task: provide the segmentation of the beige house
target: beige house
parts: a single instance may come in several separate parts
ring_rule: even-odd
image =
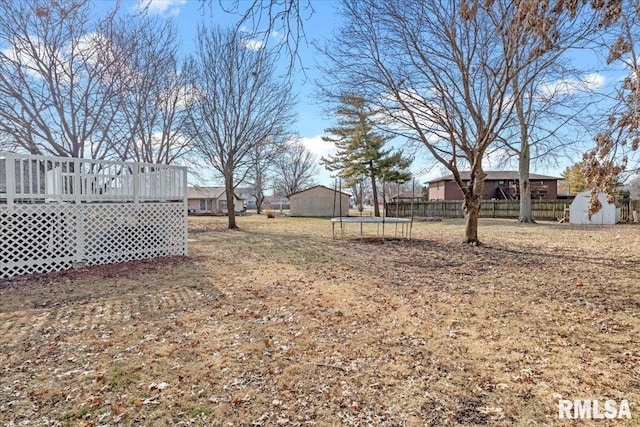
[[[348,216],[351,194],[340,192],[322,185],[318,185],[293,194],[289,195],[290,205],[290,216],[317,217],[327,217]]]
[[[227,213],[227,202],[226,193],[224,187],[187,187],[188,214],[212,215]],[[245,209],[243,199],[234,194],[234,208],[236,212],[243,212]]]

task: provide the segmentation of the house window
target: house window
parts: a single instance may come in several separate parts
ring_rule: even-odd
[[[202,199],[200,201],[200,210],[203,211],[205,210],[205,201],[206,200]]]
[[[207,209],[208,211],[212,211],[213,209],[213,201],[212,199],[208,199],[207,202]]]
[[[227,201],[225,200],[220,200],[219,203],[219,209],[222,211],[226,211],[227,207]]]

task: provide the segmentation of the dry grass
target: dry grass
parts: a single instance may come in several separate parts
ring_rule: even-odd
[[[358,240],[359,225],[347,225],[346,238],[333,241],[328,220],[252,217],[238,218],[242,231],[226,231],[224,218],[194,218],[191,223],[190,257],[101,267],[18,281],[0,288],[0,419],[4,425],[200,425],[386,425],[559,425],[557,399],[627,399],[632,407],[632,425],[640,425],[640,271],[639,267],[640,230],[633,226],[588,228],[549,224],[530,226],[504,221],[483,221],[479,236],[487,245],[475,248],[459,244],[463,233],[461,222],[414,223],[412,241],[373,239],[374,226],[364,226],[369,238]]]

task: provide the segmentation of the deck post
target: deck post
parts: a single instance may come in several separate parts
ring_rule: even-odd
[[[15,160],[13,154],[9,153],[6,153],[5,158],[6,187],[7,193],[7,203],[10,213],[13,209],[15,194]]]
[[[132,167],[133,177],[133,200],[136,205],[139,203],[140,189],[140,179],[139,175],[140,167],[140,163],[136,162],[135,161],[133,168]]]
[[[74,167],[73,174],[73,192],[74,200],[76,204],[80,204],[82,196],[81,185],[81,168],[82,166],[81,161],[78,157],[73,160]]]
[[[180,196],[182,196],[184,201],[184,240],[185,238],[184,247],[184,255],[188,257],[188,208],[187,187],[188,170],[187,167],[182,167],[182,182],[179,189]]]

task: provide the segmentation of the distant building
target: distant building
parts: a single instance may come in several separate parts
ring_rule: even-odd
[[[188,187],[187,191],[188,213],[204,215],[227,214],[227,201],[225,187]],[[234,193],[234,208],[236,212],[242,212],[246,210],[243,199]]]
[[[272,210],[289,210],[290,204],[288,198],[283,195],[274,194],[270,196],[265,196],[263,202],[262,208]]]
[[[255,192],[253,188],[245,187],[238,187],[235,191],[236,195],[240,198],[244,200],[245,206],[248,209],[256,209],[256,199],[254,195]]]
[[[351,196],[350,194],[338,191],[321,185],[319,185],[294,193],[289,196],[290,206],[290,216],[316,217],[327,217],[348,216]]]
[[[420,188],[413,191],[404,191],[394,195],[393,194],[391,198],[393,202],[397,201],[404,202],[412,202],[410,201],[419,202],[422,200],[422,189]]]
[[[487,176],[484,181],[484,189],[483,200],[500,199],[519,199],[519,172],[515,171],[486,171]],[[458,185],[454,179],[452,174],[428,181],[428,200],[463,200],[464,196]],[[557,199],[557,183],[561,178],[537,174],[530,174],[531,194],[532,199]],[[470,172],[461,172],[461,179],[466,182],[469,182],[470,176]]]

